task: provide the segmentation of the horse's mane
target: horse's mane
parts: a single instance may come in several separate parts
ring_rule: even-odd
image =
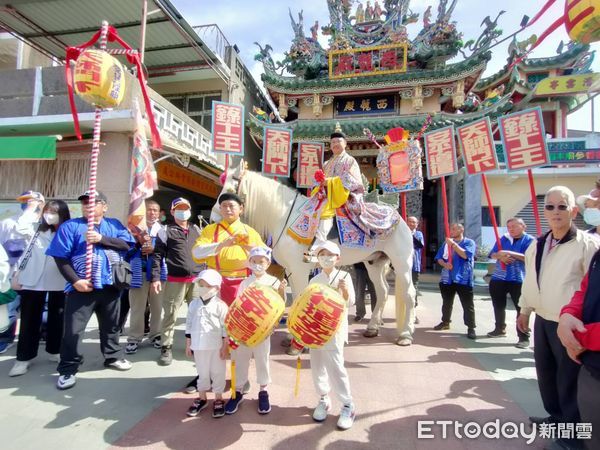
[[[288,214],[297,193],[297,191],[281,183],[256,172],[246,171],[240,182],[240,193],[245,196],[244,218],[247,223],[263,236],[270,234],[274,234],[278,227],[282,226]],[[304,203],[305,198],[300,194],[293,209],[297,209],[300,205]]]

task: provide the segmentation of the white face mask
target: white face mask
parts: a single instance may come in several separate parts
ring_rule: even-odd
[[[59,215],[55,213],[44,213],[43,215],[44,219],[48,225],[54,225],[58,224],[59,220]]]
[[[587,208],[584,210],[583,217],[585,222],[590,225],[596,227],[600,225],[600,209],[596,208]]]
[[[250,263],[249,266],[253,273],[257,275],[261,275],[265,273],[266,269],[262,264]]]
[[[185,221],[188,220],[191,216],[191,211],[188,209],[184,210],[175,210],[174,213],[174,217],[179,220]]]
[[[337,260],[337,256],[319,256],[318,259],[319,263],[323,269],[328,269],[333,268]]]
[[[213,287],[208,287],[200,286],[196,289],[198,294],[203,300],[207,300],[211,298],[215,295],[217,294],[217,288]]]

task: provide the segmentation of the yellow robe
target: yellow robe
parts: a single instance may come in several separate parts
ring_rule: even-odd
[[[240,235],[241,239],[240,244],[244,244],[252,246],[265,246],[258,232],[251,227],[238,220],[230,224],[223,220],[218,224],[211,224],[204,228],[195,245],[206,245],[224,241],[232,235]],[[204,259],[193,258],[196,263],[206,263],[208,267],[219,271],[222,276],[235,278],[247,276],[247,266],[248,252],[240,245],[235,245],[221,249],[218,254]],[[216,240],[214,234],[217,233]]]
[[[326,178],[327,202],[321,214],[320,219],[327,219],[335,217],[335,210],[345,204],[351,192],[344,187],[340,178],[338,177],[332,177],[330,178]],[[312,190],[311,196],[316,194],[319,189],[318,185]]]

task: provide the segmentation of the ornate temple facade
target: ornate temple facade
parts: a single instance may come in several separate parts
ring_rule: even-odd
[[[264,64],[263,83],[284,122],[267,125],[293,129],[293,141],[327,141],[337,122],[347,135],[349,153],[358,159],[363,173],[373,186],[377,185],[376,157],[379,149],[363,132],[368,128],[381,144],[387,131],[397,126],[416,134],[431,115],[428,131],[451,125],[459,126],[485,116],[493,122],[501,115],[537,106],[542,108],[546,133],[555,138],[567,137],[566,116],[589,100],[588,94],[538,95],[536,85],[545,78],[589,72],[592,56],[587,46],[575,44],[562,45],[555,56],[543,58],[524,58],[525,53],[535,40],[511,41],[506,65],[500,71],[486,78],[481,77],[492,57],[492,48],[502,34],[497,24],[502,12],[493,19],[488,17],[484,20],[481,36],[466,43],[451,16],[458,0],[439,0],[436,11],[430,6],[421,17],[411,11],[409,0],[358,3],[345,0],[327,0],[331,22],[320,28],[317,21],[306,34],[302,11],[296,15],[289,13],[294,36],[283,61],[272,61],[270,45],[261,46],[256,58]],[[452,220],[465,221],[468,236],[478,238],[481,234],[481,188],[460,171],[448,180]],[[433,239],[441,235],[440,204],[437,183],[426,180],[424,190],[410,193],[408,213],[424,217],[427,234]],[[265,117],[253,116],[246,124],[250,133],[258,143],[264,138]],[[409,26],[421,27],[414,40],[408,37]],[[319,32],[328,37],[329,47],[324,49],[319,41]],[[474,209],[480,218],[469,216]]]

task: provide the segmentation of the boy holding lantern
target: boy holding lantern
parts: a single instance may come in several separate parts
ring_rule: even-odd
[[[259,384],[258,409],[259,414],[268,414],[271,410],[268,393],[266,389],[271,380],[269,371],[270,335],[264,341],[252,348],[242,344],[231,352],[231,359],[236,362],[236,397],[230,399],[225,406],[225,413],[229,415],[236,413],[239,405],[243,400],[243,387],[247,384],[250,359],[254,356],[256,368],[257,382]],[[252,248],[249,254],[248,266],[252,274],[241,282],[237,297],[252,284],[257,284],[267,286],[277,290],[280,296],[284,298],[287,285],[285,280],[280,281],[266,272],[271,263],[271,248],[261,246]]]
[[[329,399],[330,383],[333,387],[334,392],[343,405],[340,414],[337,424],[338,428],[345,430],[351,427],[355,419],[355,407],[352,399],[348,374],[344,366],[343,347],[348,341],[348,308],[355,303],[355,293],[352,281],[349,273],[335,267],[339,261],[341,252],[339,246],[329,240],[315,247],[318,263],[323,270],[310,280],[310,284],[317,283],[330,286],[338,291],[347,303],[346,310],[336,334],[322,348],[310,350],[311,369],[314,385],[320,396],[320,401],[313,413],[313,419],[318,422],[325,421],[332,404]]]
[[[211,388],[216,397],[213,406],[213,417],[217,418],[225,416],[224,403],[222,397],[226,383],[226,360],[228,353],[228,343],[224,323],[228,307],[218,296],[222,280],[221,276],[216,270],[208,269],[201,272],[197,277],[192,300],[189,306],[186,324],[186,355],[194,358],[198,376],[197,389],[199,395],[187,412],[188,416],[195,417],[208,405],[207,393]]]

